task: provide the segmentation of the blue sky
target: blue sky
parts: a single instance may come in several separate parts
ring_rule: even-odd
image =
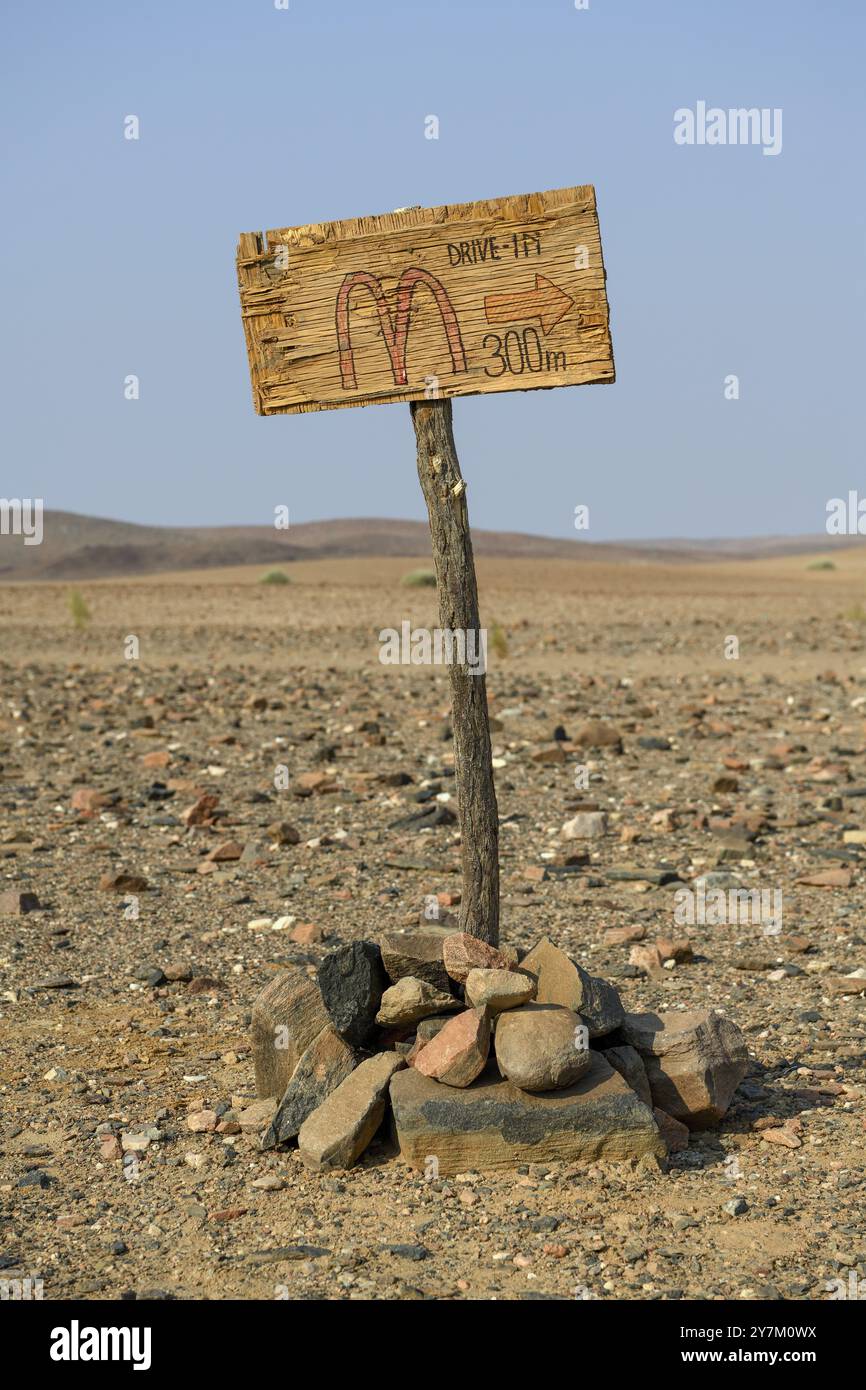
[[[282,502],[296,521],[338,516],[423,517],[408,407],[400,405],[261,419],[252,410],[233,258],[238,232],[583,183],[597,186],[618,383],[455,401],[455,429],[474,525],[569,536],[576,503],[590,506],[590,539],[815,532],[823,528],[827,499],[866,485],[863,439],[864,287],[864,50],[866,7],[858,0],[736,0],[708,5],[689,0],[594,0],[580,13],[572,0],[435,0],[291,0],[288,12],[265,0],[150,0],[145,4],[7,0],[2,25],[3,202],[3,496],[44,497],[46,507],[169,525],[269,522]],[[752,146],[677,146],[672,113],[697,104],[783,109],[783,149],[775,158]],[[140,376],[141,399],[124,400],[126,374]],[[122,138],[127,114],[140,117],[140,141]],[[724,378],[739,375],[740,400],[725,400]],[[424,120],[438,115],[440,139],[424,139]]]

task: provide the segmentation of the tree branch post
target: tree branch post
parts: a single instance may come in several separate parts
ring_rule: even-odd
[[[496,947],[499,936],[498,808],[494,788],[485,674],[453,659],[449,663],[452,704],[452,719],[461,839],[462,877],[460,929]],[[453,435],[450,399],[426,399],[410,403],[416,437],[418,474],[428,511],[442,629],[463,634],[468,648],[469,634],[475,634],[475,653],[479,654],[480,632],[477,587],[465,489]]]

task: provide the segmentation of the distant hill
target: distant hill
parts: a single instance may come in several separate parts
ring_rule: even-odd
[[[0,581],[61,581],[117,577],[243,565],[290,564],[295,561],[338,556],[388,556],[423,557],[431,552],[426,522],[374,518],[305,522],[282,532],[266,526],[187,527],[148,526],[57,511],[44,513],[42,545],[25,545],[22,536],[0,535]],[[670,539],[649,541],[591,542],[585,539],[556,539],[515,533],[473,530],[474,551],[480,556],[557,558],[621,563],[652,562],[701,562],[829,551],[865,543],[858,537],[811,536],[705,540]]]

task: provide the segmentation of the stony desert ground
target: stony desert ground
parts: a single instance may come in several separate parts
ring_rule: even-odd
[[[234,1122],[255,1099],[248,1021],[257,992],[289,964],[311,973],[333,946],[417,921],[426,895],[459,892],[459,855],[453,823],[413,833],[392,823],[454,787],[445,672],[379,664],[378,631],[402,622],[436,626],[435,595],[398,582],[425,558],[297,562],[286,587],[260,585],[261,567],[79,584],[92,617],[81,632],[72,627],[66,583],[0,587],[0,894],[35,894],[39,909],[0,916],[2,987],[2,1276],[41,1279],[45,1298],[320,1299],[824,1299],[866,1277],[863,1227],[866,943],[862,858],[866,835],[866,551],[850,550],[819,570],[805,557],[694,565],[491,559],[478,562],[483,622],[503,633],[488,679],[501,825],[503,940],[523,952],[545,935],[618,987],[628,1010],[720,1009],[744,1030],[753,1062],[724,1120],[660,1165],[536,1165],[429,1180],[400,1162],[385,1130],[351,1172],[308,1173],[294,1150],[261,1152],[257,1128]],[[772,936],[758,923],[675,925],[674,894],[704,873],[783,893],[783,931]],[[563,873],[562,825],[587,801],[608,812],[608,834],[585,843],[586,864]],[[667,936],[689,937],[693,959],[654,970],[647,947]],[[571,742],[587,720],[607,721],[623,743],[582,754]],[[215,826],[188,829],[180,813],[204,791],[220,798]],[[298,827],[299,844],[273,845],[267,827],[280,820]],[[224,1132],[199,1132],[189,1121],[215,1109]],[[244,846],[241,859],[208,858],[229,840]],[[276,766],[289,768],[289,787],[275,789]],[[579,764],[589,765],[589,789],[574,784]],[[739,657],[725,659],[727,638],[738,638]],[[305,793],[313,771],[328,790]]]

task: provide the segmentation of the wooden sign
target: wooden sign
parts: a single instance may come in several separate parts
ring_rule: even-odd
[[[265,415],[391,402],[614,381],[614,368],[600,235],[593,186],[581,186],[462,205],[406,209],[384,215],[241,235],[238,250],[240,295],[256,410]]]

